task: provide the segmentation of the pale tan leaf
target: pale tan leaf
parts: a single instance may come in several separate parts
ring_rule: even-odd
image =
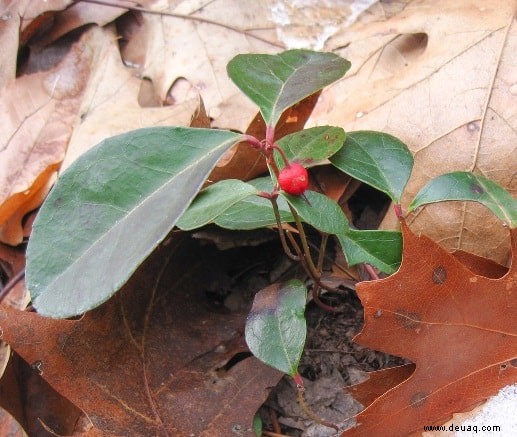
[[[352,62],[352,70],[344,79],[324,92],[313,118],[313,124],[336,124],[344,127],[346,131],[365,129],[386,131],[401,138],[415,154],[415,167],[403,201],[404,206],[430,178],[455,170],[472,170],[494,180],[513,193],[517,194],[517,155],[516,151],[517,137],[517,26],[514,19],[515,1],[501,2],[497,0],[466,0],[455,2],[444,0],[414,0],[386,21],[377,7],[378,21],[368,15],[365,23],[357,23],[349,29],[336,34],[329,42],[326,49],[335,50]],[[455,202],[428,206],[410,223],[414,231],[423,232],[449,249],[460,249],[505,263],[509,252],[508,233],[501,223],[482,207],[476,204]]]
[[[78,111],[85,85],[90,73],[90,64],[95,56],[95,37],[90,36],[81,39],[55,68],[48,71],[20,77],[9,85],[0,90],[0,113],[2,128],[0,139],[0,240],[9,244],[19,244],[23,237],[21,219],[25,213],[36,207],[48,190],[50,180],[63,159],[65,151],[78,115]]]
[[[270,19],[272,0],[257,2],[233,0],[217,0],[212,2],[184,1],[176,7],[174,1],[168,2],[164,0],[154,4],[152,9],[186,15],[220,23],[226,27],[196,20],[160,15],[143,14],[144,31],[139,34],[146,37],[146,58],[143,75],[150,78],[156,87],[158,95],[165,101],[172,86],[179,80],[186,80],[199,91],[210,116],[214,118],[214,126],[238,129],[244,131],[256,112],[256,108],[232,83],[226,73],[226,63],[238,53],[257,52],[275,52],[280,50],[281,45],[277,42],[274,25]],[[266,39],[273,43],[269,44],[259,38]]]
[[[87,87],[80,111],[81,115],[81,122],[74,130],[66,156],[61,169],[65,169],[80,155],[106,138],[135,129],[152,126],[167,125],[179,125],[188,126],[199,104],[199,96],[176,105],[161,107],[142,107],[138,102],[141,87],[144,82],[140,78],[136,77],[135,70],[124,66],[122,62],[117,44],[116,35],[111,28],[97,30],[102,33],[99,43],[99,55],[96,62],[92,67],[92,75]]]

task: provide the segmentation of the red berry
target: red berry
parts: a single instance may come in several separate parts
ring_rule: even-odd
[[[286,167],[281,170],[278,176],[278,182],[282,190],[289,194],[294,195],[300,195],[304,193],[308,186],[309,180],[308,173],[306,169],[301,165],[297,163],[292,163]]]

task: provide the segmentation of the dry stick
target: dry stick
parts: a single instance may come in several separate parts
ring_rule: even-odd
[[[123,6],[120,4],[113,3],[109,1],[99,0],[77,0],[76,3],[80,1],[95,4],[117,8],[138,11],[144,13],[155,15],[166,16],[199,22],[216,26],[221,27],[234,32],[243,34],[249,37],[280,48],[285,49],[285,45],[272,41],[271,41],[256,35],[247,30],[237,28],[233,26],[206,18],[197,16],[188,15],[165,11],[157,11],[138,6]]]
[[[281,429],[276,412],[274,409],[270,408],[270,419],[272,423],[273,431],[275,433],[279,434],[281,433]]]
[[[331,428],[336,429],[334,430],[339,431],[339,427],[334,424],[330,423],[319,417],[312,411],[305,401],[304,394],[305,390],[303,386],[297,385],[298,397],[298,401],[300,405],[303,410],[312,420],[321,425]]]
[[[0,304],[7,295],[14,287],[24,276],[25,275],[25,271],[26,270],[22,269],[10,279],[7,283],[0,291]]]

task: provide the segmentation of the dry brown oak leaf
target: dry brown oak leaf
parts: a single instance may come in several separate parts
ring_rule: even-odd
[[[404,243],[402,264],[398,272],[385,279],[357,284],[357,290],[365,311],[365,326],[354,340],[365,346],[410,359],[416,364],[416,369],[411,376],[379,397],[356,417],[358,425],[341,435],[346,436],[405,436],[416,431],[422,431],[424,426],[446,421],[452,413],[463,411],[496,393],[501,388],[517,381],[517,246],[517,230],[512,231],[513,263],[505,275],[497,278],[481,276],[470,269],[428,237],[415,235],[402,223]]]
[[[92,432],[99,432],[104,436],[230,436],[236,429],[244,436],[252,436],[251,426],[254,415],[283,374],[248,356],[242,333],[246,314],[212,307],[206,297],[207,280],[218,272],[227,255],[184,236],[174,236],[172,241],[156,250],[124,287],[111,300],[77,320],[54,320],[0,305],[0,331],[3,339],[26,361],[40,371],[42,377],[58,392],[84,411],[94,425]]]

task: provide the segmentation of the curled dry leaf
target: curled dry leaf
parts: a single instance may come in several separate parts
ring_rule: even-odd
[[[90,34],[81,39],[58,65],[50,71],[21,77],[2,89],[0,99],[0,108],[2,131],[0,142],[0,240],[9,244],[17,244],[22,241],[23,235],[21,220],[24,214],[37,206],[47,193],[51,181],[63,158],[74,125],[77,121],[79,108],[85,87],[90,74],[90,66],[95,56],[96,38]]]
[[[342,81],[326,89],[313,115],[313,124],[339,124],[347,131],[373,129],[388,132],[402,139],[411,149],[415,156],[415,166],[402,203],[407,205],[416,193],[431,178],[451,171],[470,170],[494,180],[515,195],[517,191],[516,164],[517,125],[516,82],[517,23],[514,18],[515,2],[501,2],[497,0],[464,0],[452,3],[446,0],[414,0],[386,20],[381,8],[377,7],[361,21],[345,31],[341,28],[328,42],[326,49],[336,51],[352,62],[352,70]],[[455,202],[427,206],[409,223],[415,231],[423,232],[450,249],[460,249],[505,263],[509,252],[508,231],[484,208],[476,204]]]
[[[105,436],[119,435],[230,436],[234,427],[245,430],[251,425],[254,414],[283,374],[264,365],[249,355],[242,336],[246,313],[225,311],[212,305],[206,292],[210,280],[216,280],[221,272],[235,267],[235,255],[231,262],[214,248],[204,246],[185,235],[173,234],[172,238],[153,253],[115,297],[78,320],[56,320],[42,317],[37,314],[0,307],[0,325],[3,331],[3,338],[28,364],[38,362],[42,377],[56,390],[85,412],[98,432]]]
[[[358,426],[344,433],[343,436],[375,435],[398,436],[421,430],[423,426],[446,421],[452,412],[462,411],[495,394],[502,387],[514,383],[517,376],[517,327],[514,316],[517,309],[517,229],[512,232],[513,264],[503,277],[493,278],[494,274],[500,272],[498,267],[489,267],[490,277],[477,274],[476,259],[468,267],[427,237],[416,237],[403,222],[404,249],[402,265],[397,273],[385,279],[357,284],[357,291],[365,310],[365,326],[355,340],[362,345],[409,359],[416,364],[416,369],[409,377],[380,396],[357,416]]]

